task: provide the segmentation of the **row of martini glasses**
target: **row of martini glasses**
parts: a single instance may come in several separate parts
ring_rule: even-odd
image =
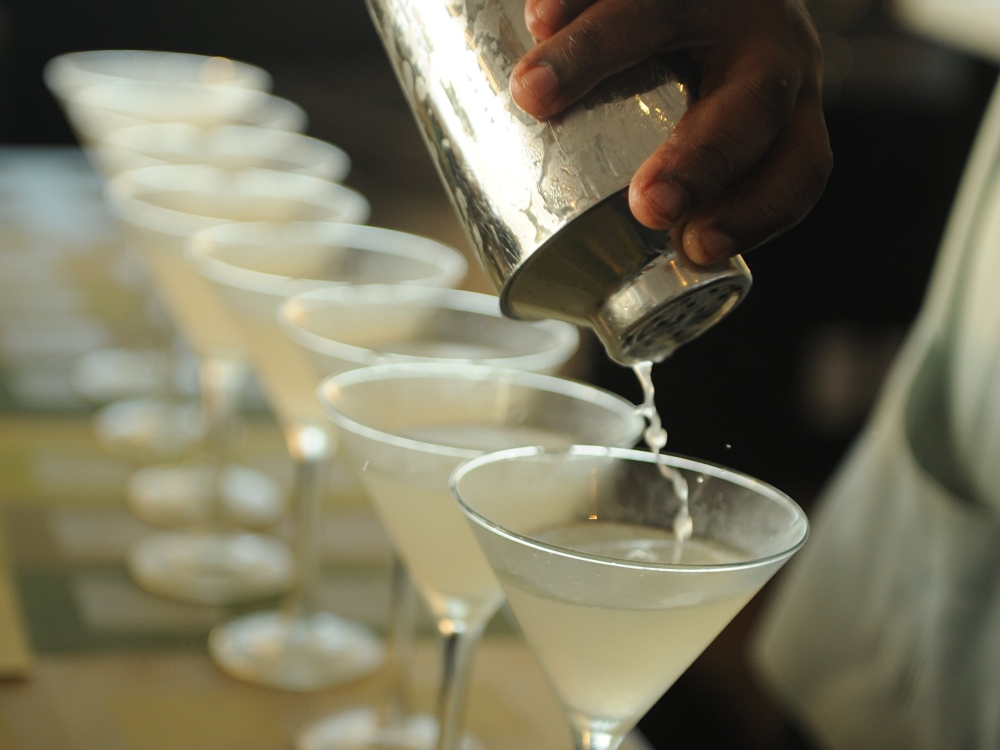
[[[311,163],[277,147],[297,140],[253,131],[228,125],[229,112],[211,116],[215,90],[190,79],[176,84],[162,80],[166,61],[147,53],[85,53],[58,60],[52,66],[94,67],[126,58],[157,79],[88,83],[77,97],[66,97],[66,109],[97,167],[109,177],[108,200],[145,260],[166,305],[202,359],[202,388],[216,462],[221,465],[229,437],[242,364],[249,354],[288,436],[289,450],[298,465],[298,581],[283,611],[248,617],[215,630],[210,640],[212,655],[225,670],[246,679],[292,689],[311,689],[347,680],[371,669],[380,655],[368,633],[315,608],[321,463],[330,451],[329,429],[312,393],[322,373],[387,358],[420,359],[490,361],[533,370],[555,370],[576,348],[576,331],[562,324],[523,325],[500,319],[494,299],[461,292],[430,300],[416,290],[374,295],[360,317],[358,300],[325,305],[312,316],[330,316],[329,308],[355,318],[351,344],[329,353],[335,342],[311,329],[308,316],[289,323],[318,361],[309,362],[275,325],[275,307],[295,289],[378,280],[454,286],[465,272],[465,261],[453,250],[420,238],[373,229],[330,225],[328,218],[361,220],[367,209],[361,198],[327,182],[248,168],[252,156],[307,169]],[[154,534],[131,549],[129,568],[141,586],[166,596],[213,603],[258,597],[282,588],[292,570],[281,542],[263,535],[226,532],[216,516],[192,532]],[[371,728],[370,712],[324,724],[323,741],[332,746]],[[402,662],[408,633],[406,586],[396,586],[397,596],[394,663]],[[192,235],[216,223],[223,232],[239,231],[238,221],[250,217],[270,222],[209,240],[216,251],[198,251]],[[400,737],[425,745],[437,730],[433,723],[418,718],[407,721]],[[134,156],[175,163],[148,168],[129,159]],[[438,318],[435,327],[416,328],[431,312]],[[198,121],[179,123],[164,120],[198,115]],[[217,78],[218,60],[202,61]],[[246,143],[272,143],[247,154]],[[198,106],[187,106],[184,94],[196,94]],[[342,322],[336,335],[346,336],[351,330]],[[184,65],[198,79],[205,73]]]
[[[224,464],[244,364],[251,362],[283,430],[296,470],[296,583],[282,610],[243,618],[218,627],[209,638],[212,655],[223,669],[245,679],[292,689],[309,689],[365,674],[382,660],[381,646],[366,629],[322,611],[316,603],[324,466],[336,452],[346,460],[385,526],[402,561],[436,620],[445,647],[437,724],[407,715],[397,697],[379,711],[337,715],[299,737],[302,747],[435,747],[446,750],[477,745],[462,734],[461,720],[472,654],[485,626],[506,598],[564,703],[580,750],[611,749],[769,577],[804,541],[807,526],[801,511],[779,491],[728,470],[670,456],[660,458],[687,478],[694,532],[678,556],[672,526],[680,501],[650,453],[627,450],[642,434],[643,422],[631,403],[591,386],[552,376],[576,348],[576,330],[557,322],[527,323],[504,319],[494,298],[448,289],[460,282],[466,264],[454,250],[429,240],[357,224],[368,216],[364,198],[328,180],[286,171],[205,162],[140,167],[108,175],[107,199],[140,250],[166,306],[200,359],[201,386],[216,471]],[[216,512],[198,529],[152,535],[131,551],[129,566],[139,584],[165,595],[219,602],[280,589],[293,570],[277,539],[226,528]],[[397,618],[389,642],[398,697],[408,634],[405,617]],[[204,121],[208,96],[197,106],[170,105],[216,136],[219,123]],[[179,86],[242,100],[216,80]],[[146,83],[133,86],[128,98],[145,86],[157,108],[176,95]],[[109,104],[111,83],[85,101]],[[402,592],[393,606],[398,617],[410,609]]]
[[[100,173],[109,177],[144,166],[171,164],[202,164],[227,168],[263,167],[340,182],[350,169],[350,159],[338,147],[301,135],[309,118],[295,103],[269,94],[271,75],[258,67],[221,58],[138,51],[95,51],[58,56],[47,65],[44,79],[66,113],[90,159]],[[111,403],[98,413],[95,423],[98,439],[116,452],[141,461],[175,461],[205,437],[205,416],[189,398],[197,393],[197,376],[184,341],[164,321],[167,316],[143,282],[149,272],[136,272],[135,253],[127,247],[111,276],[149,301],[147,327],[158,333],[159,348],[99,350],[82,357],[73,376],[78,393],[92,400]],[[200,466],[171,464],[149,467],[134,474],[126,489],[130,506],[140,518],[156,525],[174,525],[199,519],[211,511],[211,472]],[[222,472],[222,514],[244,526],[263,527],[273,524],[285,509],[280,489],[264,475],[232,464]]]

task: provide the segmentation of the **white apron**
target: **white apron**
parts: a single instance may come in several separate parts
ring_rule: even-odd
[[[761,629],[753,656],[764,677],[821,745],[836,750],[1000,750],[1000,91],[997,87],[970,158],[923,309],[886,382],[870,422],[826,490],[815,514],[812,538],[789,567]],[[905,247],[886,250],[905,254]]]

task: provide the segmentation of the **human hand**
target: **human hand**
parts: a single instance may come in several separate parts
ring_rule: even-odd
[[[801,0],[527,0],[524,18],[537,44],[516,64],[509,84],[516,104],[539,120],[554,116],[591,90],[599,81],[656,53],[683,51],[692,58],[701,71],[700,96],[682,118],[669,139],[643,163],[630,182],[630,210],[641,223],[653,229],[671,229],[673,240],[693,262],[709,264],[759,245],[801,221],[821,196],[833,164],[821,102],[822,59],[817,34]]]

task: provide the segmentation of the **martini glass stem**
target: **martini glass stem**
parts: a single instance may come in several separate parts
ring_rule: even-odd
[[[572,722],[574,745],[574,750],[617,750],[624,739],[624,734],[606,732],[587,725],[586,722],[580,723]]]
[[[320,528],[322,517],[323,488],[322,476],[323,462],[305,460],[297,462],[295,468],[296,474],[294,498],[296,513],[296,553],[299,576],[298,584],[291,590],[285,611],[292,617],[303,618],[314,614],[316,605],[315,599],[320,571]]]
[[[211,474],[212,490],[205,524],[209,530],[219,529],[223,524],[223,512],[220,488],[221,474],[226,464],[236,425],[240,396],[247,372],[244,362],[236,357],[216,353],[204,357],[199,364],[199,382],[203,407],[208,421],[207,447]]]
[[[290,427],[286,433],[288,448],[295,466],[294,503],[296,522],[295,532],[298,581],[286,598],[283,609],[287,616],[297,619],[307,618],[316,613],[316,594],[320,578],[321,526],[323,513],[324,485],[326,462],[331,454],[331,439],[325,428],[314,425],[304,424]]]
[[[400,558],[394,554],[392,561],[389,621],[387,637],[387,655],[385,667],[386,689],[377,707],[379,726],[389,728],[402,726],[410,712],[409,695],[409,679],[417,604],[416,591]]]
[[[436,750],[458,750],[461,744],[464,710],[474,651],[481,637],[485,623],[474,625],[453,620],[444,620],[439,623],[439,629],[443,636],[443,671],[438,704],[439,734]]]

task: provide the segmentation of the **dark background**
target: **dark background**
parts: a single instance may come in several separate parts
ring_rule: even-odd
[[[994,67],[903,32],[880,4],[861,0],[827,0],[810,4],[822,33],[827,68],[826,107],[836,166],[826,194],[802,225],[747,257],[756,279],[752,294],[735,314],[657,369],[658,404],[670,433],[669,449],[734,466],[777,485],[808,506],[864,420],[883,375],[919,305],[970,145],[996,76]],[[311,115],[311,134],[340,144],[356,163],[350,182],[373,198],[373,223],[390,223],[391,207],[414,196],[444,204],[445,198],[360,0],[222,3],[218,0],[130,1],[4,0],[0,13],[0,141],[10,143],[67,143],[73,136],[41,82],[41,68],[50,57],[70,50],[108,48],[168,49],[229,56],[260,64],[274,74],[276,93],[298,101]],[[746,640],[760,601],[735,623],[648,716],[642,726],[657,748],[790,748],[808,746],[755,685],[743,665]],[[589,378],[636,400],[639,392],[632,374],[594,355]],[[453,223],[442,238],[457,242]]]

